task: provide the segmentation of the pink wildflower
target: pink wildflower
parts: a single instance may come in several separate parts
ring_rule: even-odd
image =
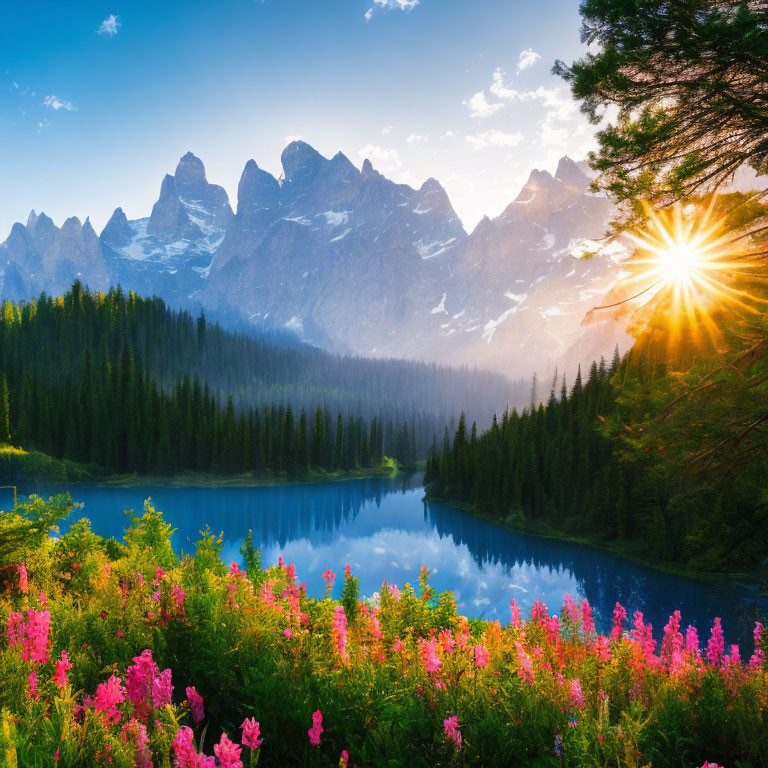
[[[149,740],[145,725],[132,718],[124,727],[123,732],[124,741],[129,735],[132,739],[136,750],[134,768],[153,768],[151,753],[149,746]]]
[[[403,644],[402,640],[398,637],[396,637],[393,643],[392,648],[393,652],[400,653],[403,649]]]
[[[162,578],[167,573],[160,567],[156,565],[155,570],[156,576],[152,583],[153,583],[153,586],[158,586]]]
[[[172,747],[174,754],[174,768],[207,768],[208,765],[213,766],[213,758],[208,759],[203,756],[196,753],[194,746],[194,738],[192,730],[188,726],[184,726],[179,729],[173,741]]]
[[[25,562],[18,563],[19,583],[19,588],[22,593],[27,594],[29,589],[28,582],[28,576],[26,567]]]
[[[147,649],[140,655],[133,658],[133,664],[127,668],[126,677],[126,689],[128,700],[135,705],[139,704],[149,699],[152,693],[153,681],[159,670],[152,658],[151,650]]]
[[[584,598],[581,603],[582,625],[585,638],[589,635],[595,634],[596,630],[592,614],[592,608],[588,600]]]
[[[721,625],[721,619],[717,616],[714,620],[710,638],[708,642],[706,654],[707,658],[712,666],[718,668],[721,664],[724,652],[724,637]]]
[[[39,698],[38,685],[38,679],[36,671],[31,671],[28,676],[28,696],[30,700],[36,700]]]
[[[627,616],[626,609],[621,604],[617,602],[613,612],[613,625],[611,633],[611,638],[615,641],[620,640],[623,632],[623,623]]]
[[[462,736],[458,724],[458,719],[456,715],[453,715],[444,720],[444,731],[447,738],[453,741],[457,753],[461,748],[462,744]]]
[[[563,609],[570,623],[574,625],[577,624],[580,618],[580,614],[570,594],[565,592]]]
[[[199,724],[205,717],[203,697],[196,691],[195,687],[187,687],[185,691],[192,715],[195,724]]]
[[[391,585],[387,585],[390,593],[395,600],[399,602],[401,597],[401,593],[398,587],[394,584],[389,584]]]
[[[441,665],[441,661],[436,653],[436,649],[437,639],[432,636],[429,640],[419,639],[419,651],[426,670],[429,673],[437,672]]]
[[[662,641],[661,652],[661,656],[667,663],[671,662],[673,655],[678,654],[683,650],[684,642],[682,635],[679,631],[681,619],[680,610],[675,610],[664,629],[664,637]]]
[[[382,639],[382,633],[380,625],[377,614],[379,609],[375,608],[374,609],[371,616],[371,625],[370,629],[372,637],[378,640]]]
[[[611,657],[610,642],[606,636],[602,634],[598,636],[596,647],[597,655],[601,662],[606,662],[610,661]]]
[[[511,616],[511,625],[515,627],[521,627],[521,609],[516,600],[512,599],[510,602]]]
[[[293,633],[291,629],[287,628],[283,630],[283,633],[286,638],[290,639],[293,637]]]
[[[312,727],[307,731],[311,744],[314,746],[319,746],[321,742],[321,735],[323,731],[322,722],[322,714],[320,710],[318,710],[313,713],[312,720]]]
[[[121,685],[121,678],[112,675],[106,683],[98,684],[93,701],[93,707],[94,711],[103,713],[104,725],[116,725],[120,720],[121,714],[116,705],[125,702],[125,690]]]
[[[263,601],[269,605],[274,606],[276,603],[276,598],[273,592],[273,589],[275,584],[274,580],[268,578],[262,585],[260,591],[260,596]]]
[[[44,610],[47,606],[47,597],[44,592],[40,592],[38,596],[41,604],[41,606]]]
[[[474,655],[475,667],[482,668],[487,666],[489,661],[489,653],[486,647],[480,643],[474,646]]]
[[[351,576],[351,568],[348,562],[345,566],[344,574],[346,578]]]
[[[339,763],[339,768],[348,768],[349,754],[347,750],[342,750]]]
[[[449,655],[452,653],[456,642],[453,637],[452,631],[450,629],[446,629],[439,632],[438,638],[444,654]]]
[[[520,642],[515,643],[517,654],[518,668],[517,672],[518,676],[531,686],[534,680],[534,672],[533,663],[526,653],[524,647]]]
[[[260,737],[260,724],[253,718],[244,720],[242,724],[242,737],[241,741],[244,746],[246,746],[252,750],[258,750],[263,741]]]
[[[241,747],[230,740],[226,733],[222,733],[220,742],[213,747],[215,755],[218,759],[220,768],[244,768],[240,758],[241,754]]]
[[[531,619],[542,624],[549,618],[548,607],[541,600],[536,600],[532,606],[531,611]]]
[[[543,619],[541,623],[546,628],[548,642],[555,643],[559,633],[559,617],[555,615],[547,619]]]
[[[636,611],[634,615],[634,624],[635,628],[632,633],[633,639],[641,648],[645,656],[648,663],[653,663],[654,659],[653,653],[657,642],[652,637],[652,624],[645,624],[642,612]]]
[[[177,584],[173,584],[171,595],[174,602],[179,609],[183,609],[184,605],[185,595],[185,590]]]
[[[66,672],[71,669],[71,665],[68,659],[66,651],[62,649],[60,659],[55,662],[55,671],[52,677],[52,679],[59,688],[63,688],[69,681]]]
[[[330,569],[326,569],[322,574],[322,578],[326,580],[326,598],[330,598],[335,580],[336,577],[334,572]]]
[[[166,669],[154,678],[152,685],[152,701],[155,708],[166,706],[171,704],[173,687],[171,681],[171,669]]]
[[[238,563],[235,561],[231,561],[230,566],[229,572],[231,577],[238,578],[242,575]]]
[[[584,704],[583,694],[579,679],[576,678],[571,681],[569,693],[569,697],[572,705],[578,709],[582,708]]]
[[[698,632],[694,626],[690,625],[686,629],[685,651],[691,655],[698,657],[700,653]]]
[[[764,652],[761,646],[761,641],[764,630],[763,623],[757,621],[753,632],[754,648],[754,652],[750,660],[750,668],[755,671],[762,668],[764,660]]]
[[[332,624],[332,634],[334,642],[343,661],[349,661],[349,654],[346,649],[347,641],[347,619],[344,610],[342,606],[335,606]]]
[[[21,644],[23,660],[39,664],[45,663],[48,659],[49,634],[50,626],[50,613],[46,610],[40,612],[29,609],[25,621],[23,613],[11,612],[8,617],[8,628],[9,648]]]

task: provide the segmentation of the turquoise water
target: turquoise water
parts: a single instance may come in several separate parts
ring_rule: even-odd
[[[448,507],[423,502],[423,487],[398,479],[373,479],[332,483],[220,489],[151,487],[115,488],[76,486],[70,493],[85,506],[70,518],[88,517],[100,535],[120,537],[128,521],[122,510],[140,510],[148,496],[177,530],[172,541],[177,551],[192,552],[200,530],[207,525],[224,535],[223,559],[242,561],[239,550],[247,530],[252,529],[264,564],[276,564],[279,554],[296,565],[299,579],[305,581],[310,595],[320,597],[324,592],[323,570],[330,568],[338,574],[335,592],[340,593],[344,565],[349,562],[361,582],[361,594],[369,596],[380,589],[383,580],[400,585],[416,582],[422,563],[432,571],[431,584],[439,591],[453,589],[460,611],[468,616],[509,621],[509,601],[514,597],[526,612],[537,598],[558,610],[566,592],[579,599],[587,596],[596,614],[598,628],[609,629],[613,606],[618,599],[631,613],[640,609],[653,624],[657,639],[672,610],[681,609],[684,626],[692,622],[707,637],[713,616],[721,616],[728,642],[744,642],[751,652],[750,609],[735,587],[723,587],[661,573],[589,547],[512,532]]]

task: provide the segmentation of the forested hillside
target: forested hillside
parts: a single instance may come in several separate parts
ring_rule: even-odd
[[[62,298],[44,297],[27,304],[4,303],[0,332],[1,441],[39,450],[51,456],[94,465],[113,472],[174,472],[182,470],[234,472],[271,470],[295,475],[313,467],[337,471],[375,466],[385,454],[410,467],[425,454],[436,430],[442,431],[451,405],[465,399],[476,406],[502,398],[508,385],[504,378],[405,363],[339,359],[312,349],[283,349],[206,324],[204,319],[169,311],[161,301],[113,290],[106,294],[88,293],[78,283]]]
[[[498,520],[536,528],[545,527],[616,544],[623,550],[655,562],[682,563],[708,571],[740,571],[764,564],[768,545],[768,499],[764,481],[768,467],[764,426],[768,417],[767,321],[762,317],[726,326],[718,353],[695,355],[689,338],[681,347],[681,356],[670,355],[658,330],[667,320],[661,307],[649,329],[624,358],[593,365],[584,382],[580,374],[568,392],[564,382],[554,384],[546,405],[506,413],[481,435],[462,418],[451,442],[448,436],[430,452],[427,480],[432,497],[469,503]]]

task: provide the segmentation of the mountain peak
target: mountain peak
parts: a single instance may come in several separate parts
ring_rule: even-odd
[[[324,162],[327,162],[323,156],[307,143],[297,139],[286,146],[281,155],[281,161],[286,181],[292,181],[313,176]]]
[[[240,179],[238,187],[238,213],[244,212],[246,208],[257,209],[270,209],[278,205],[279,183],[270,173],[260,168],[254,160],[250,159],[246,164]]]
[[[32,209],[28,217],[26,225],[28,229],[33,229],[38,219],[38,217],[34,209]]]
[[[363,163],[361,173],[362,177],[366,177],[375,173],[376,173],[373,167],[371,160],[368,158],[366,158]]]
[[[113,213],[106,225],[102,231],[101,236],[102,241],[110,245],[121,247],[127,244],[133,238],[133,232],[130,227],[128,220],[122,208],[118,206]]]
[[[566,186],[580,190],[585,190],[588,186],[590,182],[589,178],[579,166],[577,163],[567,156],[563,156],[559,161],[555,175],[555,178],[563,182]]]
[[[204,165],[201,160],[192,153],[188,151],[183,157],[181,157],[175,171],[175,178],[179,185],[191,187],[199,187],[207,184],[206,174]]]

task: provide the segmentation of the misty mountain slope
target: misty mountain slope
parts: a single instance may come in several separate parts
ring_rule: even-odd
[[[94,289],[118,284],[142,295],[160,297],[175,307],[206,311],[229,327],[286,334],[337,353],[374,357],[394,357],[482,367],[518,376],[611,354],[616,343],[627,344],[621,324],[609,318],[594,325],[582,326],[582,318],[616,284],[626,254],[619,248],[604,248],[590,258],[577,258],[602,237],[613,210],[610,201],[589,192],[589,179],[579,164],[562,157],[555,175],[535,169],[518,196],[496,219],[485,218],[467,235],[440,183],[430,178],[418,189],[388,180],[366,161],[360,170],[341,152],[327,159],[303,141],[287,145],[281,157],[283,173],[278,179],[249,160],[240,179],[235,213],[224,189],[208,181],[203,163],[189,152],[181,158],[174,174],[163,178],[158,199],[148,217],[130,221],[118,207],[98,239],[89,224],[70,219],[59,231],[48,217],[32,213],[27,225],[16,224],[0,251],[4,271],[2,296],[27,299],[43,290],[60,294],[75,277]]]
[[[360,172],[341,152],[329,160],[301,141],[288,145],[282,155],[284,177],[281,184],[250,160],[239,184],[237,214],[213,260],[209,281],[200,298],[204,306],[219,309],[238,307],[254,322],[295,329],[305,339],[357,354],[400,354],[388,337],[400,335],[404,316],[420,320],[424,295],[438,297],[452,253],[456,253],[467,236],[441,185],[430,179],[418,190],[390,182],[366,162]]]
[[[59,228],[43,213],[37,215],[33,209],[26,224],[15,223],[7,240],[0,245],[0,265],[2,269],[3,297],[16,300],[28,299],[44,290],[52,295],[60,295],[77,279],[87,280],[94,289],[103,290],[109,285],[108,271],[102,254],[99,240],[88,218],[83,225],[77,217],[71,217]]]

